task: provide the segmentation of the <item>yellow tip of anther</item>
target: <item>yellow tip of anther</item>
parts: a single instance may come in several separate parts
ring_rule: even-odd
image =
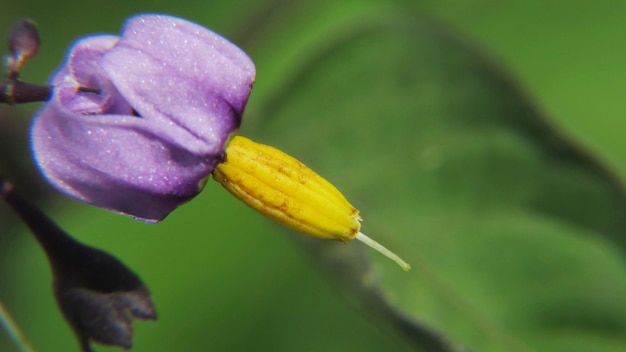
[[[411,266],[402,259],[397,255],[386,248],[374,240],[362,233],[360,231],[355,238],[397,263],[404,271],[410,271]]]

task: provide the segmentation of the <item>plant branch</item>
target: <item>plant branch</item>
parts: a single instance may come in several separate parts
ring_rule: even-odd
[[[0,103],[6,103],[10,105],[34,102],[40,102],[47,101],[52,94],[52,86],[48,85],[42,85],[23,82],[18,80],[10,78],[0,82]]]
[[[23,333],[4,305],[1,299],[0,301],[0,323],[8,334],[14,341],[21,351],[26,352],[35,352],[34,348],[32,347]]]

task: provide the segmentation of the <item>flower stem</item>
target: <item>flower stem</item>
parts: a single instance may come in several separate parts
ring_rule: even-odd
[[[22,352],[33,352],[35,351],[28,341],[23,333],[6,308],[0,299],[0,324],[14,341],[15,343]]]
[[[47,101],[50,97],[52,93],[52,86],[27,83],[14,79],[8,79],[0,82],[0,103],[6,103],[10,105],[37,102]]]

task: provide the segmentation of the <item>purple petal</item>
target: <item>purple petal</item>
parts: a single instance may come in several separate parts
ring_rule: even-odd
[[[144,118],[153,120],[166,129],[159,132],[175,141],[185,141],[185,148],[201,153],[216,153],[221,150],[228,134],[237,129],[255,76],[254,64],[244,52],[220,36],[196,24],[170,16],[149,15],[131,18],[125,25],[120,43],[103,58],[102,66],[116,86],[128,100],[133,102],[133,106]]]
[[[254,78],[254,65],[242,51],[218,35],[195,24],[171,16],[143,15],[131,18],[126,24],[121,38],[113,36],[93,36],[79,40],[70,50],[67,58],[51,81],[55,87],[53,97],[38,113],[31,129],[33,154],[42,172],[52,184],[71,196],[100,207],[150,221],[160,221],[179,205],[193,197],[201,190],[204,180],[221,160],[228,137],[237,130]],[[97,88],[99,93],[79,91],[78,87]]]

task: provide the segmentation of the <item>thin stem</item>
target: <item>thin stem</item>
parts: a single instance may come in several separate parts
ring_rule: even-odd
[[[407,263],[397,255],[386,248],[374,240],[362,233],[360,231],[355,238],[360,241],[377,251],[384,255],[395,262],[405,271],[409,271],[411,266]]]
[[[6,103],[10,105],[34,102],[40,102],[47,101],[50,97],[52,93],[52,86],[27,83],[14,79],[8,79],[0,82],[0,103]]]
[[[34,348],[32,347],[23,333],[6,308],[0,299],[0,325],[2,325],[7,332],[9,336],[13,339],[15,343],[21,351],[26,352],[35,352]]]

